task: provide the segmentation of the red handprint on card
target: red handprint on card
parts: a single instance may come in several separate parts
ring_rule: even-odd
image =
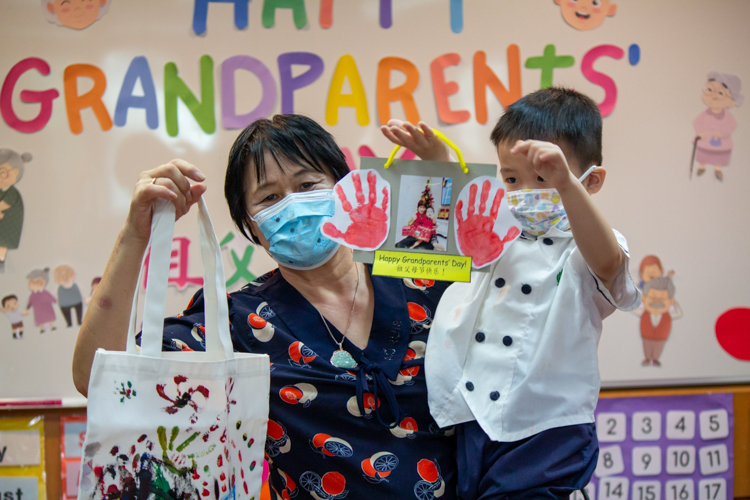
[[[389,191],[387,187],[382,188],[383,198],[381,207],[377,207],[377,174],[373,171],[368,171],[367,176],[369,190],[368,195],[368,200],[366,204],[359,172],[350,173],[355,189],[357,207],[353,209],[347,198],[343,188],[340,184],[336,185],[335,190],[341,202],[344,211],[348,213],[351,223],[343,234],[332,222],[325,223],[322,229],[323,233],[332,238],[343,240],[346,244],[363,249],[374,249],[379,247],[388,235],[388,211]]]
[[[491,188],[491,183],[488,179],[482,183],[482,189],[478,213],[475,207],[478,184],[471,184],[469,188],[469,199],[466,220],[462,215],[463,201],[459,200],[456,206],[457,232],[459,248],[464,255],[471,256],[473,261],[473,266],[479,268],[497,259],[502,253],[506,244],[512,241],[520,234],[520,230],[513,225],[502,239],[494,231],[494,226],[505,191],[501,188],[496,192],[489,215],[481,215],[485,212]]]

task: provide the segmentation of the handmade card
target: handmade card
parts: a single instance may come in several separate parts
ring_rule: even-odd
[[[352,172],[336,185],[336,213],[323,229],[325,236],[354,249],[354,260],[373,264],[373,274],[404,278],[469,282],[471,270],[486,270],[488,265],[497,260],[521,232],[508,209],[504,187],[495,177],[496,165],[482,164],[467,164],[461,159],[459,163],[400,159],[393,161],[395,149],[390,158],[362,158],[361,170]]]

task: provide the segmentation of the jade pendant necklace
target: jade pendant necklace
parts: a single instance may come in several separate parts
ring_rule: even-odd
[[[318,311],[325,326],[333,342],[337,344],[339,349],[334,351],[329,363],[338,368],[347,369],[355,368],[357,364],[351,354],[343,348],[343,343],[350,328],[353,314],[355,307],[360,279],[359,267],[355,264],[355,268],[357,271],[357,282],[355,288],[354,296],[345,332],[343,333],[341,341],[337,341],[328,325],[328,323],[320,311]]]

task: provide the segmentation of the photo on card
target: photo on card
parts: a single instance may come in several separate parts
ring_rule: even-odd
[[[401,175],[400,193],[397,208],[396,226],[400,231],[400,237],[396,235],[397,242],[395,246],[402,249],[417,249],[421,251],[447,251],[448,228],[451,209],[450,205],[453,179],[448,177]]]

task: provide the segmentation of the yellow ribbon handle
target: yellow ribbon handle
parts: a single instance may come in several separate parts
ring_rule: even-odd
[[[449,139],[442,133],[436,129],[432,129],[436,136],[445,142],[456,154],[461,168],[464,173],[468,173],[468,168],[461,152],[459,148]],[[392,164],[394,160],[396,154],[402,146],[396,145],[390,154],[383,168],[389,168]]]

